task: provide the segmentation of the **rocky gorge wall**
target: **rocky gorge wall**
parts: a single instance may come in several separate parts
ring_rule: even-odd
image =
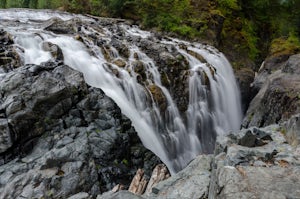
[[[155,155],[143,147],[130,122],[121,112],[117,105],[99,89],[88,86],[80,73],[63,64],[63,55],[57,45],[45,44],[44,48],[50,50],[54,60],[37,65],[24,65],[14,44],[13,37],[5,31],[1,31],[0,42],[0,95],[0,198],[98,198],[238,198],[300,198],[300,170],[300,152],[298,144],[300,140],[299,105],[300,100],[299,55],[288,56],[284,59],[274,57],[266,60],[256,75],[253,83],[251,79],[252,74],[245,72],[238,75],[243,99],[249,103],[243,123],[244,129],[222,136],[217,137],[214,155],[200,155],[179,173],[156,185],[143,195],[135,195],[127,191],[110,191],[115,185],[124,186],[118,189],[127,189],[137,169],[142,167],[149,178],[153,168],[161,162]],[[183,60],[179,61],[166,56],[164,61],[174,63],[174,69],[181,70],[180,66],[185,65]],[[51,26],[52,31],[69,31],[70,27]],[[175,86],[173,82],[170,86],[177,92],[183,92],[184,88]],[[185,99],[178,99],[178,104],[186,103]],[[158,53],[153,53],[154,59],[158,59]],[[116,48],[126,49],[115,43]],[[174,82],[179,78],[174,76]],[[146,183],[142,180],[137,182]]]

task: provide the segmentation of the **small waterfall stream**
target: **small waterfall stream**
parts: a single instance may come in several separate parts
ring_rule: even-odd
[[[156,154],[168,167],[171,173],[176,173],[181,169],[198,154],[212,152],[216,135],[239,129],[241,118],[241,107],[238,90],[230,64],[222,54],[212,47],[168,38],[160,40],[160,44],[172,49],[186,60],[189,66],[186,72],[187,81],[186,88],[188,95],[187,105],[184,112],[179,108],[175,99],[180,98],[162,82],[162,73],[156,61],[140,48],[134,40],[149,39],[154,36],[149,32],[143,31],[137,28],[124,24],[100,27],[101,31],[94,27],[82,26],[80,30],[81,39],[75,39],[74,35],[58,34],[44,30],[50,24],[49,20],[54,17],[66,20],[75,18],[95,23],[91,18],[78,15],[48,11],[16,10],[0,10],[0,21],[6,23],[0,23],[0,27],[14,36],[15,45],[24,50],[20,55],[25,64],[39,64],[53,59],[51,53],[42,49],[43,42],[49,42],[60,47],[64,56],[64,63],[74,69],[82,72],[87,83],[92,86],[100,88],[111,98],[115,101],[122,111],[131,121],[144,145]],[[90,39],[90,35],[97,35],[104,44],[109,44],[116,33],[121,30],[124,34],[123,42],[125,42],[129,51],[128,60],[121,56],[119,51],[111,45],[104,46],[97,44]],[[122,61],[122,66],[115,63]]]

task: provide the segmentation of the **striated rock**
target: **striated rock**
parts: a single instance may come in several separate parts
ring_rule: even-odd
[[[150,179],[146,189],[146,193],[151,193],[153,187],[157,185],[160,182],[169,178],[170,176],[170,175],[166,166],[162,164],[160,164],[155,167],[153,171]]]
[[[134,177],[129,187],[128,191],[129,191],[135,194],[139,195],[143,194],[146,188],[148,182],[147,181],[144,176],[144,171],[142,169],[138,169],[135,176]]]
[[[114,193],[119,191],[124,190],[124,186],[119,184],[117,185],[110,191]]]
[[[296,198],[300,197],[300,192],[298,188],[300,185],[300,180],[298,176],[300,171],[299,152],[286,143],[284,136],[280,132],[280,126],[273,125],[262,129],[255,128],[245,129],[227,136],[219,136],[216,144],[215,157],[213,163],[212,179],[210,185],[209,198],[214,199],[223,198],[221,199],[248,198]],[[261,146],[249,147],[240,145],[241,139],[242,141],[249,132],[256,133],[256,140],[258,137],[269,140]]]

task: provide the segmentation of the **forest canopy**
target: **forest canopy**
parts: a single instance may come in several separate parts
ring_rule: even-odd
[[[130,19],[148,29],[154,29],[178,35],[187,39],[194,39],[207,41],[211,41],[216,46],[228,43],[237,43],[236,50],[244,51],[253,61],[260,57],[265,57],[268,53],[272,53],[271,46],[276,53],[287,50],[299,51],[300,47],[299,36],[300,38],[300,0],[261,0],[257,1],[241,0],[0,0],[0,8],[13,8],[18,7],[38,9],[58,9],[78,13],[83,13],[92,14],[97,16],[116,17]],[[290,49],[280,49],[285,47]],[[220,34],[217,33],[220,29]]]

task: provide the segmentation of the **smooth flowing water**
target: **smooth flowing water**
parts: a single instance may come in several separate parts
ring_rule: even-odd
[[[101,89],[116,102],[123,112],[131,121],[144,145],[158,156],[168,167],[171,173],[175,173],[182,169],[190,161],[200,153],[212,153],[215,139],[218,134],[225,134],[230,131],[239,129],[242,116],[239,93],[231,67],[225,56],[212,47],[194,43],[193,44],[175,39],[161,40],[161,45],[172,45],[187,60],[190,67],[188,78],[188,105],[184,113],[180,112],[174,99],[174,94],[163,85],[159,68],[152,59],[133,42],[126,42],[129,50],[129,58],[125,60],[113,46],[109,46],[109,60],[99,46],[88,40],[84,42],[75,39],[73,35],[55,34],[44,29],[48,24],[48,20],[55,17],[64,20],[68,20],[75,17],[83,21],[93,21],[94,19],[78,15],[49,11],[17,10],[0,10],[0,28],[4,29],[14,36],[15,45],[22,49],[20,56],[25,64],[39,64],[53,59],[51,54],[43,49],[43,42],[50,42],[60,47],[64,56],[64,63],[74,69],[82,72],[86,82],[90,85]],[[84,25],[80,31],[86,35],[97,34],[106,44],[110,42],[116,31],[106,26],[101,26],[101,31]],[[125,34],[124,40],[129,37],[148,39],[153,35],[149,32],[143,31],[136,27],[123,24],[114,25]],[[154,86],[163,94],[166,106],[163,112],[151,94],[151,90]],[[146,83],[142,84],[139,80],[140,74],[133,69],[137,60],[145,67]],[[113,62],[120,59],[126,63],[126,67],[119,67]],[[201,60],[194,56],[195,53],[202,56],[206,61]],[[186,49],[179,47],[183,44],[188,47]]]

